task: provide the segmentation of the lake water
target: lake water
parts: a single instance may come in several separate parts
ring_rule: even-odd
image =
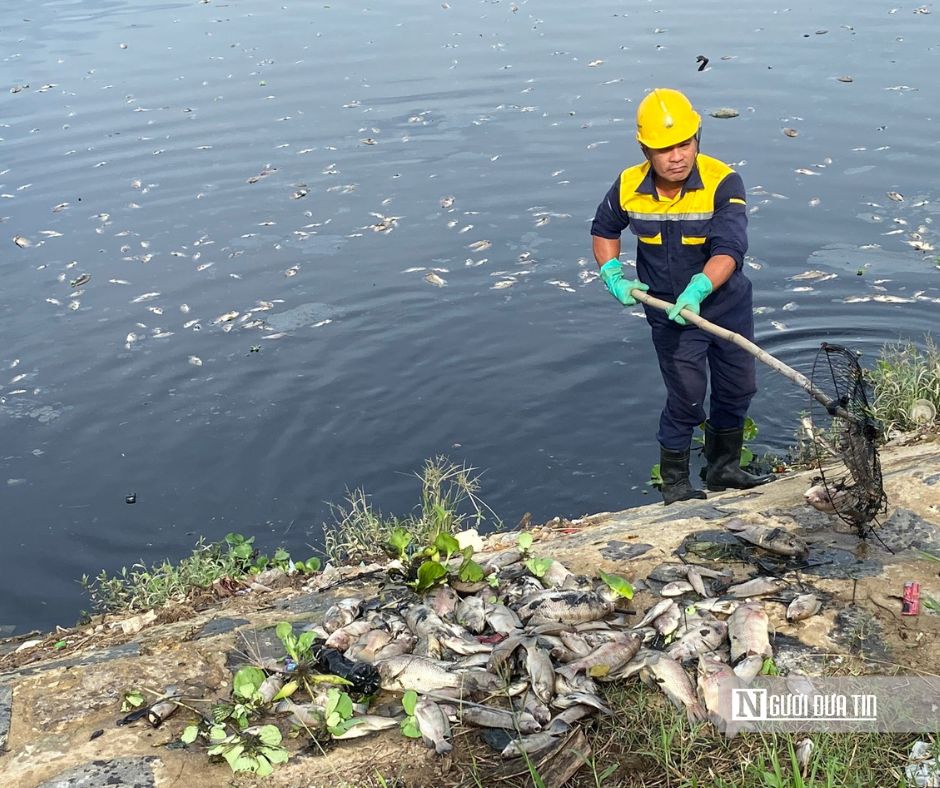
[[[904,338],[923,344],[935,324],[940,294],[936,252],[918,251],[909,242],[937,244],[940,38],[931,5],[843,2],[776,7],[740,1],[671,3],[394,1],[380,3],[36,1],[7,14],[0,36],[0,219],[3,283],[0,299],[0,623],[24,628],[73,622],[86,601],[76,581],[83,573],[187,555],[199,534],[213,540],[235,530],[306,555],[347,488],[363,486],[381,511],[404,513],[419,501],[414,471],[438,453],[484,470],[481,495],[507,523],[620,509],[656,499],[643,484],[657,456],[655,426],[664,395],[646,323],[635,309],[621,310],[593,277],[589,225],[595,207],[621,168],[639,161],[632,128],[636,103],[651,86],[685,89],[704,115],[703,150],[736,166],[750,191],[750,255],[759,345],[808,375],[821,340],[851,345],[871,364],[883,343]],[[788,447],[808,396],[763,366],[753,410],[762,449]],[[723,106],[738,110],[736,119],[715,119],[707,114]],[[801,280],[809,269],[833,276]]]

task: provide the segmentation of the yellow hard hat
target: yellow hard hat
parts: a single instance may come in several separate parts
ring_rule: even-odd
[[[701,118],[685,95],[677,90],[662,88],[656,88],[646,95],[637,107],[637,139],[640,144],[655,149],[666,148],[684,141],[696,135],[701,125]]]

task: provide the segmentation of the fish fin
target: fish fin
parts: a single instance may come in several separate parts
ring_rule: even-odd
[[[435,744],[435,752],[439,755],[443,755],[448,753],[452,751],[453,747],[451,743],[445,740],[441,740]]]
[[[708,713],[704,707],[700,702],[696,702],[687,707],[687,717],[690,724],[693,725],[704,722],[708,720]]]

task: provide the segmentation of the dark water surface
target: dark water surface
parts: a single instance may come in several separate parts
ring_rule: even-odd
[[[617,509],[643,503],[663,391],[644,320],[617,306],[594,278],[588,232],[593,210],[620,168],[639,159],[631,128],[636,102],[650,86],[685,89],[704,113],[729,106],[741,114],[725,121],[705,116],[703,150],[736,165],[750,190],[750,255],[760,345],[807,374],[821,340],[851,344],[871,363],[883,343],[907,337],[922,345],[938,314],[940,279],[935,253],[916,250],[908,242],[936,244],[940,145],[937,16],[914,4],[840,2],[775,8],[752,3],[461,2],[310,3],[69,1],[28,3],[6,14],[0,34],[0,210],[3,286],[0,292],[0,624],[30,626],[72,622],[85,601],[75,580],[84,572],[187,554],[199,533],[214,540],[235,529],[305,554],[347,487],[363,486],[382,511],[405,512],[418,500],[413,471],[440,452],[485,470],[482,495],[506,522]],[[794,384],[762,367],[753,412],[762,446],[784,450],[808,399]],[[431,268],[447,282],[442,288],[424,281]],[[708,71],[697,72],[698,54],[710,58]],[[795,279],[811,269],[832,278]]]

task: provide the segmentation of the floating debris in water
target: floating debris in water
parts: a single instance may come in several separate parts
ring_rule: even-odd
[[[739,112],[733,108],[723,107],[724,108],[719,108],[709,112],[709,115],[715,118],[722,119],[728,119],[740,116]]]
[[[441,277],[437,274],[433,272],[429,272],[424,276],[424,280],[430,284],[439,287],[443,287],[447,285],[446,280]]]
[[[799,135],[799,131],[793,128],[787,127],[782,129],[782,132],[785,136],[793,138],[797,137]]]

